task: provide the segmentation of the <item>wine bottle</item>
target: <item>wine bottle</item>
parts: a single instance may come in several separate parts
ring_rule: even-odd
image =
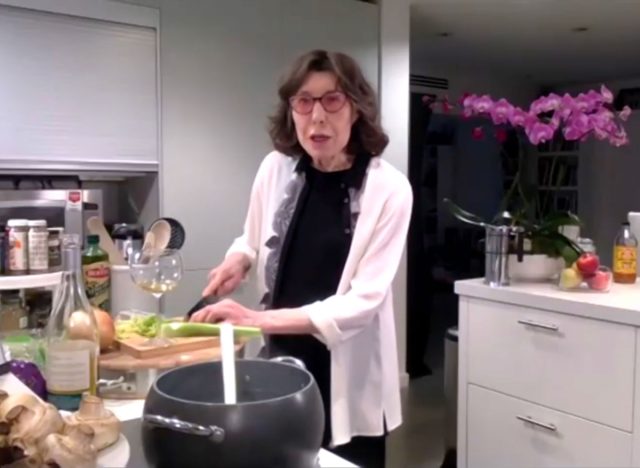
[[[46,351],[45,374],[48,400],[59,409],[73,411],[78,408],[84,392],[96,395],[97,367],[97,360],[99,352],[99,337],[97,323],[85,291],[82,268],[79,236],[69,234],[62,237],[62,257],[63,269],[61,281],[54,298],[51,315],[46,328]]]

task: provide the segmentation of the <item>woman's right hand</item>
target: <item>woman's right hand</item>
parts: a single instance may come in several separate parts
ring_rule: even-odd
[[[233,292],[243,280],[250,267],[250,262],[246,255],[242,253],[232,253],[222,263],[210,271],[208,277],[208,284],[203,291],[202,296],[214,295],[221,297],[229,294]]]

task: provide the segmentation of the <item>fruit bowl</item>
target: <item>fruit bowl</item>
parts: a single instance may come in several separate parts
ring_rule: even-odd
[[[560,274],[558,285],[560,289],[567,291],[591,291],[605,293],[609,291],[613,282],[613,275],[611,269],[600,264],[599,258],[594,254],[589,253],[581,255],[579,259],[570,267],[563,269]]]

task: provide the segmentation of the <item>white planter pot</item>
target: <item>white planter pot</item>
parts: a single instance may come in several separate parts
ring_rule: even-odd
[[[557,277],[565,264],[563,258],[555,258],[549,257],[543,254],[524,254],[522,262],[518,262],[517,255],[511,254],[508,259],[509,278],[513,281],[543,282],[551,280]]]

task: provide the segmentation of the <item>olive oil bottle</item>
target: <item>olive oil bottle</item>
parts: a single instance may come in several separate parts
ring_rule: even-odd
[[[85,287],[88,299],[92,306],[102,309],[106,311],[110,311],[110,272],[109,257],[107,252],[100,248],[99,243],[100,240],[98,235],[89,235],[87,238],[87,246],[82,255],[82,265]]]

